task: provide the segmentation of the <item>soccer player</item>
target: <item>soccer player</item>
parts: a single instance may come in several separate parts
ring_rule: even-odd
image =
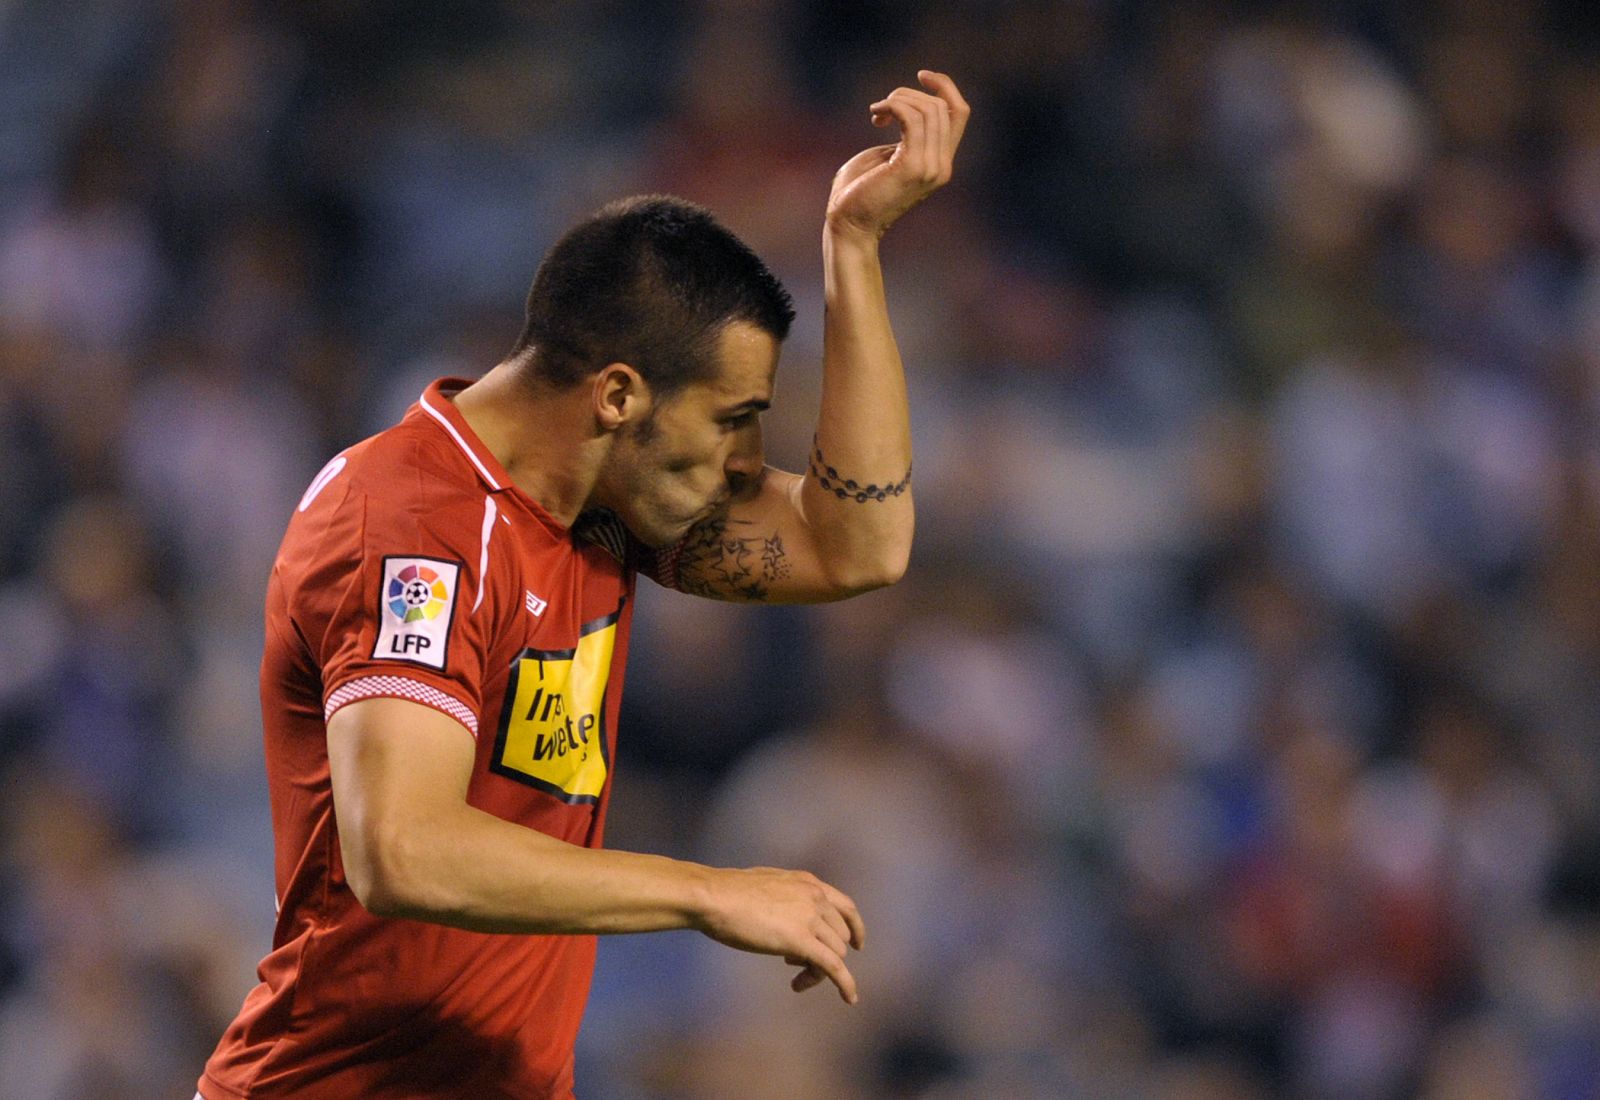
[[[197,1084],[204,1100],[448,1097],[570,1098],[574,1048],[599,934],[694,928],[728,946],[787,959],[797,992],[827,980],[852,1004],[858,995],[845,955],[863,945],[864,924],[849,896],[803,871],[719,868],[601,848],[636,570],[691,594],[740,601],[819,601],[846,597],[898,579],[911,547],[910,441],[904,378],[886,310],[877,243],[895,219],[948,180],[969,109],[949,77],[923,70],[919,89],[901,87],[870,108],[875,125],[898,127],[898,141],[862,151],[836,173],[823,227],[826,309],[822,404],[808,471],[800,476],[764,467],[759,416],[771,401],[775,363],[793,314],[787,294],[758,259],[699,207],[661,196],[617,202],[568,232],[544,258],[528,295],[526,327],[512,354],[477,382],[437,380],[396,426],[339,454],[314,478],[292,516],[269,582],[261,679],[279,911],[272,952]]]

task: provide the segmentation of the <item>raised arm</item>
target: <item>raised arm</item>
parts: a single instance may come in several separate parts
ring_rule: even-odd
[[[864,926],[852,900],[808,873],[767,868],[719,869],[657,856],[576,846],[475,809],[465,801],[475,755],[471,732],[437,710],[401,699],[375,698],[347,705],[335,712],[328,725],[329,765],[345,876],[354,896],[374,915],[422,920],[480,931],[599,934],[694,928],[731,947],[781,957],[803,968],[791,983],[800,991],[827,977],[852,1004],[858,993],[843,956],[864,942]]]
[[[721,513],[699,524],[665,565],[667,582],[694,594],[723,599],[805,602],[839,599],[896,581],[907,567],[913,532],[911,439],[903,368],[889,320],[878,247],[881,237],[901,215],[948,181],[970,109],[949,76],[924,70],[917,75],[925,91],[901,87],[870,108],[873,125],[900,127],[898,142],[868,148],[844,164],[834,178],[823,233],[825,317],[821,410],[807,470],[798,475],[769,468]]]

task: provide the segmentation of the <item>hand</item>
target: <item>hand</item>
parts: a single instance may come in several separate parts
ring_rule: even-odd
[[[901,87],[870,107],[872,124],[881,128],[898,122],[901,137],[896,144],[871,147],[851,158],[835,174],[827,212],[828,225],[866,234],[875,242],[899,217],[950,179],[954,157],[971,111],[952,79],[943,74],[921,69],[917,78],[927,92]]]
[[[859,999],[856,983],[843,959],[849,948],[859,949],[864,945],[865,927],[852,899],[809,873],[771,868],[741,870],[713,869],[699,930],[724,945],[751,952],[781,956],[792,965],[804,967],[790,984],[799,993],[827,978],[836,985],[843,1000],[854,1005]]]

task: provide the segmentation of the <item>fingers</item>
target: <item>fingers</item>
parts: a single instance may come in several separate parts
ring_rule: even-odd
[[[899,127],[899,140],[890,146],[886,161],[877,148],[856,155],[835,174],[828,207],[829,227],[868,232],[880,237],[903,214],[951,179],[955,152],[965,130],[971,108],[948,75],[929,70],[918,71],[921,88],[899,87],[869,107],[872,124],[880,128]]]
[[[853,900],[834,887],[820,880],[815,880],[823,895],[819,913],[820,919],[814,930],[817,943],[815,952],[804,959],[807,965],[791,982],[791,987],[799,993],[816,985],[825,977],[833,981],[845,1002],[852,1004],[858,1003],[859,995],[853,976],[844,962],[844,957],[853,946],[858,950],[864,941],[864,925]]]
[[[803,968],[790,982],[797,992],[831,980],[847,1003],[854,1004],[860,1000],[856,982],[844,960],[848,952],[864,944],[864,926],[853,899],[808,872],[759,867],[741,871],[717,871],[713,880],[720,888],[707,911],[702,931],[727,946],[780,956],[788,963]]]
[[[907,171],[922,183],[939,187],[950,178],[957,135],[955,109],[945,96],[901,87],[871,106],[872,122],[879,127],[887,126],[891,121],[899,123],[901,131],[900,154]],[[947,76],[944,81],[965,112],[966,106]],[[964,128],[964,115],[959,124]],[[929,73],[928,78],[940,76]]]
[[[919,183],[930,184],[936,181],[939,158],[929,144],[936,139],[937,125],[932,116],[933,104],[942,102],[924,94],[900,87],[871,107],[876,119],[891,119],[899,124],[901,136],[894,158],[906,173]]]
[[[843,915],[831,901],[825,905],[822,914],[823,925],[831,938],[828,942],[837,941],[837,949],[842,953],[846,948],[855,946],[853,933]]]
[[[950,136],[949,151],[953,154],[963,135],[970,115],[970,107],[951,78],[946,74],[930,70],[918,70],[918,82],[948,105],[950,113]]]
[[[910,97],[919,93],[912,93],[909,89],[899,88],[883,99],[873,104],[870,108],[874,125],[885,128],[892,122],[898,122],[902,132],[900,148],[908,154],[922,155],[922,141],[923,116]]]
[[[825,946],[836,954],[842,959],[847,953],[849,949],[847,934],[826,919],[818,923],[814,931],[816,938]],[[842,921],[837,923],[842,926]]]
[[[859,1003],[859,995],[855,980],[839,953],[818,940],[804,956],[809,968],[816,968],[836,985],[843,1000],[852,1005]],[[806,971],[802,971],[790,984],[798,992],[818,983],[814,981],[805,982]]]
[[[867,148],[841,166],[836,175],[836,179],[852,180],[865,173],[873,170],[890,160],[898,147],[897,145],[880,145]],[[892,116],[884,116],[892,120]]]
[[[847,939],[851,946],[857,950],[864,949],[866,931],[864,921],[854,900],[836,888],[824,883],[823,887],[836,911],[845,923],[847,930]]]
[[[795,993],[802,993],[819,984],[825,979],[825,974],[819,969],[808,964],[791,980],[791,987]]]
[[[812,874],[805,872],[804,877],[819,890],[819,913],[841,940],[856,950],[863,949],[865,938],[865,925],[855,901],[842,891]]]
[[[815,916],[809,933],[842,959],[851,948],[859,949],[861,939],[860,918],[853,901],[836,888],[808,873],[802,873],[809,885],[815,888]],[[847,910],[854,915],[854,925],[846,914]]]
[[[822,892],[819,920],[813,930],[822,951],[820,958],[792,955],[786,956],[784,961],[804,968],[790,982],[795,992],[804,992],[826,979],[832,979],[847,1002],[853,1004],[859,1000],[858,991],[843,960],[851,948],[860,949],[864,943],[865,933],[864,923],[853,900],[838,889],[818,879],[813,880]],[[837,968],[830,966],[830,960],[837,960]]]

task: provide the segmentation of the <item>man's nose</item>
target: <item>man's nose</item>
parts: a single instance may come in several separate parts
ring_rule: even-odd
[[[760,474],[764,464],[763,446],[759,427],[753,427],[743,432],[738,433],[739,437],[725,462],[725,474],[731,488],[736,493]]]

